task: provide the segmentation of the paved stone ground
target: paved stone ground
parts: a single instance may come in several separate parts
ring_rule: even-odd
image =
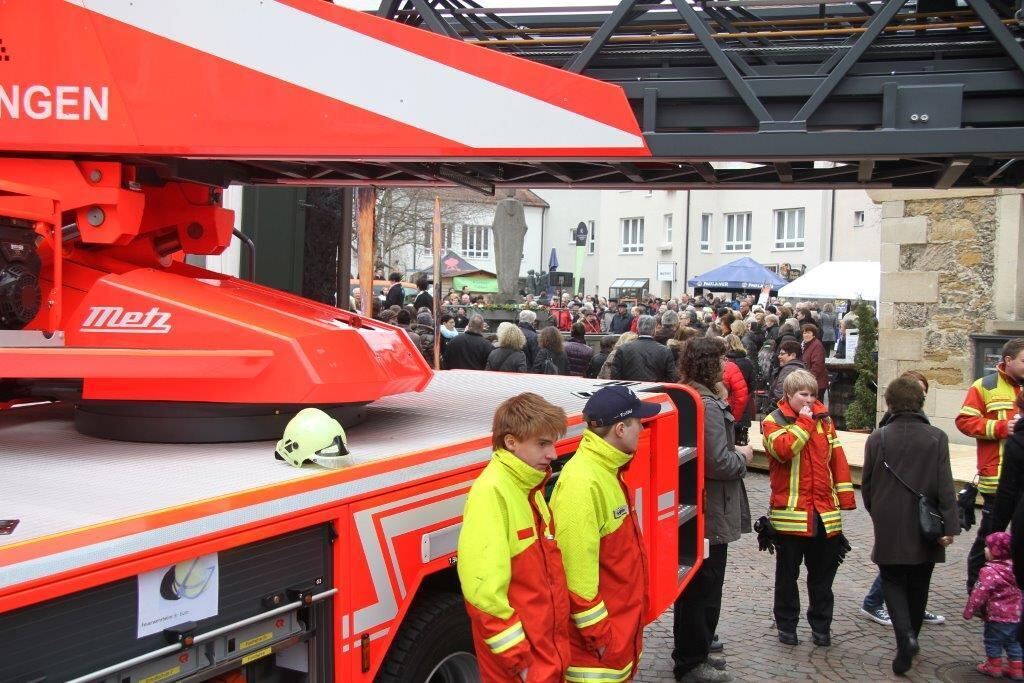
[[[755,538],[752,534],[730,545],[721,622],[718,629],[729,669],[737,681],[863,681],[902,680],[891,673],[891,661],[895,654],[895,639],[891,629],[871,622],[859,613],[860,604],[876,574],[876,566],[869,560],[873,536],[870,520],[857,491],[858,511],[844,513],[844,531],[853,548],[840,568],[833,587],[836,599],[831,648],[819,648],[811,645],[810,630],[804,618],[797,631],[802,643],[794,648],[778,643],[772,615],[772,590],[774,579],[774,557],[758,552]],[[945,625],[924,626],[920,637],[921,653],[905,681],[990,681],[973,670],[973,665],[983,659],[982,621],[965,621],[961,615],[966,599],[964,583],[966,554],[974,534],[974,529],[957,538],[947,552],[947,562],[936,566],[931,585],[929,609],[946,617]],[[647,628],[644,659],[636,680],[645,683],[672,681],[672,614],[670,610]],[[746,482],[753,516],[758,517],[768,498],[768,479],[765,474],[749,473]],[[804,612],[808,603],[801,573],[801,607]]]

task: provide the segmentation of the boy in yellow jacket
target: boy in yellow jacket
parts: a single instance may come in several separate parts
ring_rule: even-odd
[[[533,393],[525,393],[503,402],[495,413],[492,430],[494,456],[469,490],[458,547],[458,572],[470,620],[482,681],[554,683],[562,681],[569,662],[569,607],[565,576],[551,515],[544,498],[544,487],[551,473],[550,464],[556,457],[555,442],[566,433],[566,412]]]
[[[628,466],[637,447],[641,430],[641,419],[658,414],[660,405],[642,402],[629,388],[611,385],[593,393],[583,410],[587,426],[578,450],[562,470],[551,499],[559,546],[562,551],[569,591],[572,625],[570,630],[571,658],[565,680],[574,683],[621,683],[634,677],[641,652],[647,600],[647,560],[631,495],[622,480],[622,469]]]

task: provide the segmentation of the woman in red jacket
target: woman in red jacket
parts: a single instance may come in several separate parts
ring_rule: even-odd
[[[813,374],[817,382],[819,399],[822,400],[829,385],[829,377],[825,362],[825,351],[824,346],[818,338],[818,328],[812,324],[804,324],[801,328],[803,339],[803,349],[801,359],[808,371]]]
[[[746,408],[749,396],[749,388],[743,372],[735,360],[727,355],[722,380],[728,394],[728,402],[730,406],[730,411],[737,422],[742,421]],[[727,354],[730,349],[728,343],[722,338],[718,338],[721,343],[722,351]]]

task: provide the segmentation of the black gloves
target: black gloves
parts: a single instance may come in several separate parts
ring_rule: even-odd
[[[839,564],[842,564],[848,552],[853,549],[848,540],[841,531],[836,538],[837,543],[839,547],[838,550],[838,560]]]
[[[775,551],[775,541],[776,531],[767,516],[762,516],[754,523],[754,530],[756,531],[759,551],[768,551],[772,556]]]
[[[975,510],[975,505],[978,492],[978,488],[973,482],[965,485],[963,489],[958,492],[957,499],[958,514],[960,526],[964,530],[968,530],[976,523]]]

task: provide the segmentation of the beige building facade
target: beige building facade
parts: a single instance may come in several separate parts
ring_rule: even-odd
[[[584,257],[583,273],[586,293],[606,296],[616,279],[647,279],[650,293],[667,298],[685,292],[688,279],[746,255],[774,270],[792,271],[793,277],[827,260],[878,261],[882,211],[863,191],[783,190],[635,190],[617,191],[537,190],[550,206],[545,224],[543,254],[555,247],[562,270],[573,270],[575,248],[571,236],[579,221],[587,224],[591,231]]]

